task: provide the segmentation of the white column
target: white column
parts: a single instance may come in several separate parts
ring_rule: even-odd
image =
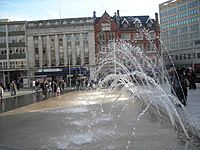
[[[56,58],[55,56],[56,60],[56,66],[59,66],[59,47],[58,43],[59,45],[58,40],[58,35],[55,35],[55,52]]]
[[[8,33],[8,25],[6,25],[6,44],[7,58],[7,68],[10,68],[10,61],[9,56],[10,52],[9,50],[9,46],[8,42],[9,44]]]
[[[84,37],[85,36],[81,35],[80,40],[80,45],[81,59],[81,65],[84,65],[84,61],[85,63],[84,58],[84,51],[85,53],[84,44]]]
[[[95,63],[95,46],[94,37],[94,33],[93,32],[89,32],[88,35],[88,43],[89,57],[89,62],[90,66],[94,65]]]
[[[51,53],[50,40],[49,35],[47,35],[47,53],[48,63],[48,67],[52,66],[51,65]]]
[[[27,49],[27,59],[28,57],[27,61],[28,59],[27,66],[29,63],[29,67],[32,69],[30,70],[31,72],[33,67],[34,69],[35,63],[35,52],[34,43],[33,36],[29,37],[27,39],[28,48]]]
[[[73,33],[72,38],[72,46],[71,44],[72,50],[71,48],[72,52],[72,65],[75,65],[76,63],[76,55],[75,42],[75,38]]]
[[[63,44],[64,58],[64,66],[67,66],[68,62],[68,57],[67,54],[68,56],[67,49],[67,45],[66,41],[67,43],[66,39],[66,35],[64,33],[63,38]]]
[[[38,38],[38,42],[39,46],[38,44],[39,56],[39,67],[42,68],[43,64],[43,55],[42,42],[42,38],[40,35]]]

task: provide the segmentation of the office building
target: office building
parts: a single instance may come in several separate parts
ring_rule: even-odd
[[[200,69],[200,13],[200,0],[169,0],[159,5],[160,19],[161,36],[162,46],[162,54],[165,62],[169,67],[173,65],[177,66],[192,67],[197,71],[199,71]]]
[[[26,21],[18,21],[10,22],[6,19],[2,19],[0,22],[0,82],[4,84],[8,83],[13,80],[16,80],[16,82],[20,82],[22,76],[24,76],[28,74],[27,50],[26,39]]]

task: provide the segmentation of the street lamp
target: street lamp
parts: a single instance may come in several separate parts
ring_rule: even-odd
[[[70,88],[71,86],[71,55],[69,55],[69,78]]]
[[[193,58],[192,62],[192,66],[193,70],[195,69],[194,65],[195,67],[195,54],[194,45],[194,41],[192,41],[192,53],[193,57],[191,58]]]

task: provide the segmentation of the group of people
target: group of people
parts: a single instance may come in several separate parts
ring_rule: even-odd
[[[43,97],[46,97],[48,93],[49,92],[50,92],[55,96],[59,96],[62,88],[63,89],[64,89],[66,82],[65,84],[64,80],[61,80],[57,82],[53,81],[49,81],[45,80],[45,81],[41,83],[38,81],[33,80],[32,83],[32,90],[35,91],[40,91],[38,90],[42,89]]]
[[[13,96],[17,95],[17,91],[18,89],[16,84],[14,80],[8,85],[10,86],[7,85],[8,92],[9,90],[12,97]],[[0,99],[2,103],[5,88],[1,82],[0,84]]]
[[[190,67],[186,69],[184,68],[178,68],[180,69],[171,68],[170,72],[169,72],[170,77],[170,81],[172,86],[171,90],[173,95],[177,96],[177,97],[183,105],[185,105],[187,104],[188,88],[189,86],[189,89],[196,89],[195,78],[196,80],[196,75],[194,70]]]
[[[77,76],[75,80],[76,80],[76,89],[79,90],[84,89],[88,84],[88,78],[84,76]]]

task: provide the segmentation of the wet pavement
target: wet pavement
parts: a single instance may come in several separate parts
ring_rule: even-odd
[[[0,105],[0,113],[8,111],[21,107],[26,106],[30,104],[46,100],[50,98],[55,97],[55,96],[52,92],[48,92],[48,93],[44,98],[42,92],[43,91],[38,91],[38,92],[30,90],[23,89],[19,91],[17,91],[17,95],[13,96],[11,96],[10,92],[4,92],[4,98]],[[61,94],[65,94],[66,93],[75,90],[72,88],[68,88],[61,91]]]
[[[0,148],[10,149],[14,148],[23,149],[45,149],[54,150],[58,149],[67,150],[116,150],[149,149],[164,150],[173,149],[180,150],[184,149],[193,150],[198,150],[199,148],[198,142],[185,140],[183,134],[175,132],[171,125],[162,120],[155,115],[148,112],[142,115],[142,117],[138,117],[141,112],[143,106],[134,101],[130,100],[126,95],[121,95],[119,99],[118,94],[112,93],[107,93],[106,95],[100,91],[91,91],[89,92],[72,92],[44,101],[33,104],[0,114]]]
[[[28,97],[32,96],[32,104],[22,102],[28,106],[22,107],[20,105],[20,98],[18,97],[13,102],[8,99],[5,101],[11,106],[20,106],[20,108],[14,109],[0,114],[0,149],[46,149],[53,150],[58,149],[81,150],[97,150],[144,149],[166,150],[170,149],[181,150],[200,150],[200,142],[195,139],[187,140],[182,133],[175,131],[173,127],[164,120],[148,112],[144,114],[139,119],[138,116],[142,110],[140,105],[133,101],[128,100],[127,96],[122,96],[119,101],[115,101],[118,95],[94,91],[84,92],[77,92],[72,92],[48,99],[48,100],[42,98],[35,93],[29,94]],[[186,109],[196,118],[198,118],[200,113],[199,104],[200,89],[198,85],[198,89],[189,91],[188,102]],[[27,101],[26,94],[22,99]]]

